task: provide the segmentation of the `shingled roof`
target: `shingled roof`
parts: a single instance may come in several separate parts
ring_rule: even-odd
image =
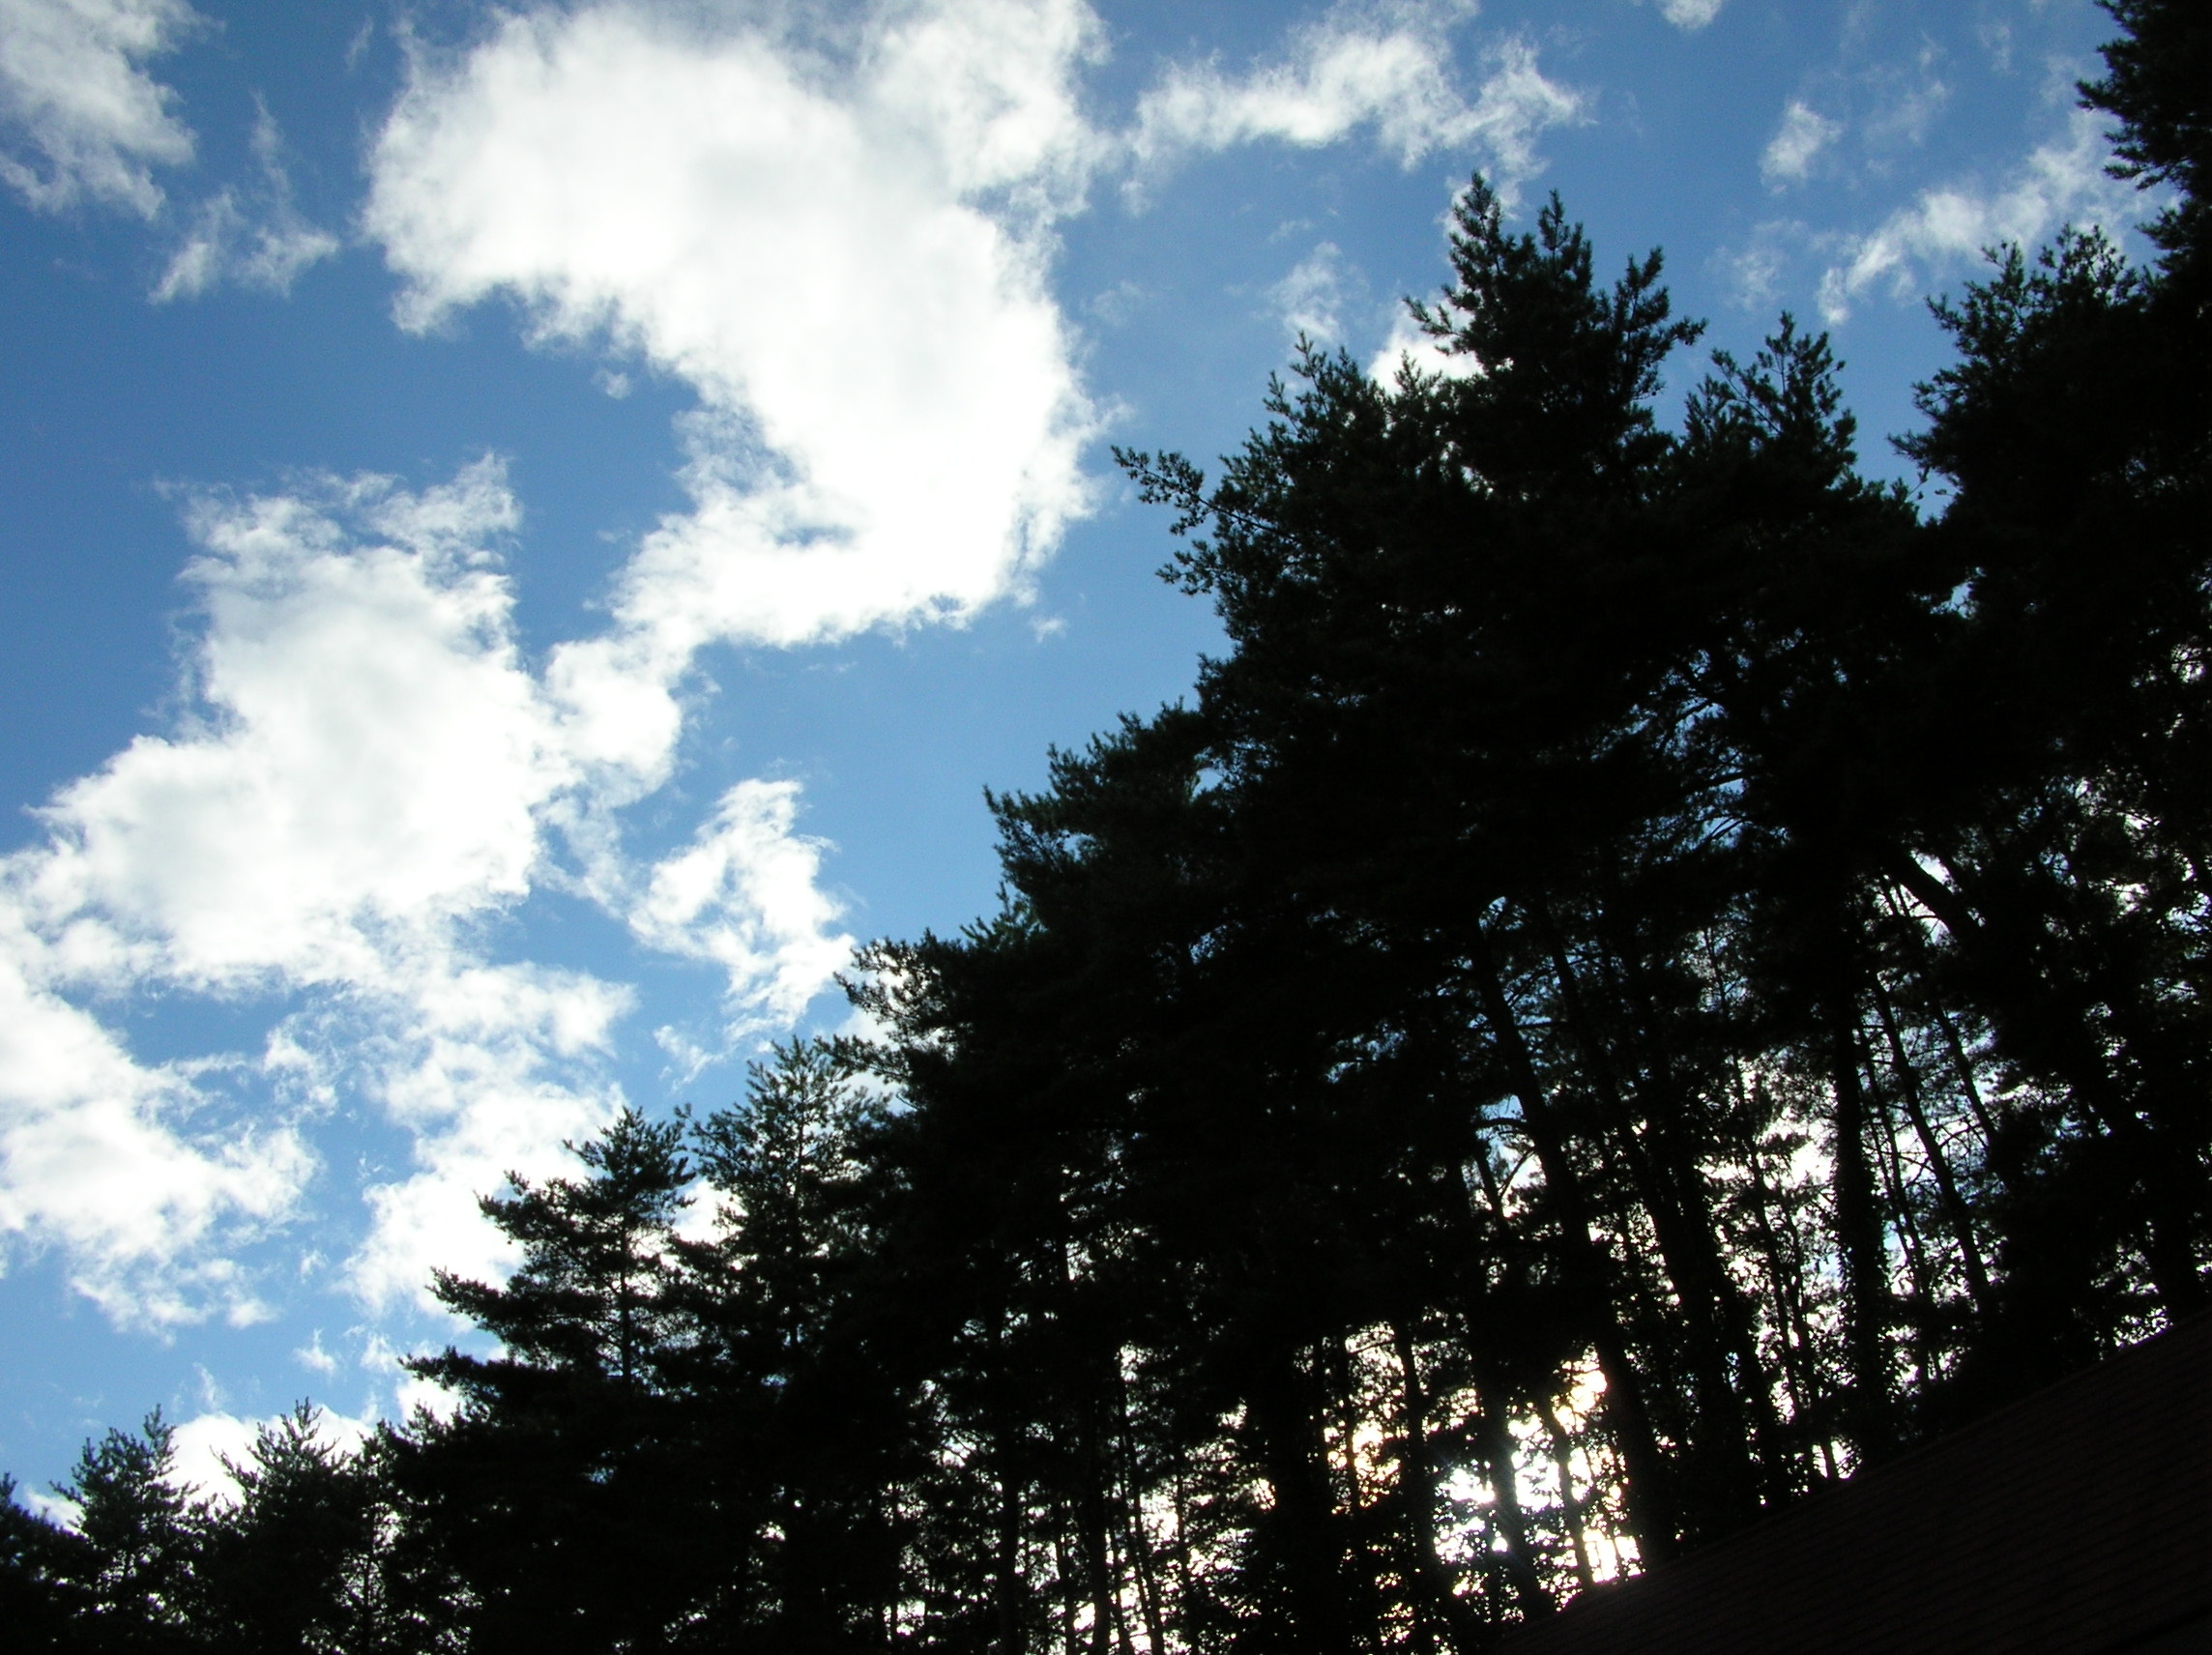
[[[1500,1655],[2171,1655],[2212,1651],[2212,1317],[2198,1317],[1936,1442],[1855,1477],[1690,1558],[1582,1593],[1559,1614],[1504,1640]]]

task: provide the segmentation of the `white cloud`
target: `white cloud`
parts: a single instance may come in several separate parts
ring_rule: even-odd
[[[1660,0],[1660,10],[1668,21],[1684,30],[1691,31],[1701,29],[1712,22],[1722,9],[1726,0]]]
[[[308,1344],[294,1350],[294,1358],[303,1366],[327,1379],[335,1377],[338,1369],[338,1358],[324,1348],[321,1328],[316,1328]]]
[[[187,569],[208,622],[192,669],[199,714],[172,737],[140,737],[97,774],[68,786],[43,813],[53,838],[23,869],[25,907],[54,942],[56,967],[76,979],[115,989],[155,977],[215,993],[280,984],[389,984],[393,962],[425,946],[444,920],[521,896],[538,850],[533,813],[570,774],[509,635],[510,594],[491,548],[518,518],[498,468],[485,463],[417,498],[373,478],[233,505],[202,501],[192,514],[204,553]]]
[[[537,338],[599,341],[688,383],[703,406],[681,424],[691,507],[648,535],[614,585],[615,628],[557,650],[547,675],[576,755],[642,792],[658,785],[683,718],[675,690],[702,647],[723,640],[787,645],[843,637],[875,626],[958,619],[1025,586],[1091,496],[1078,455],[1096,420],[1073,368],[1071,333],[1045,287],[1050,227],[1105,163],[1269,137],[1330,142],[1366,124],[1409,159],[1441,144],[1486,148],[1505,189],[1536,169],[1535,133],[1581,113],[1578,98],[1543,77],[1526,42],[1500,44],[1471,105],[1454,88],[1447,28],[1470,10],[1451,3],[1339,11],[1295,36],[1289,60],[1233,84],[1212,68],[1175,71],[1142,102],[1133,135],[1109,141],[1082,114],[1075,75],[1095,51],[1096,21],[1080,0],[933,0],[872,11],[845,39],[821,42],[607,2],[509,17],[451,61],[421,61],[374,146],[366,226],[408,283],[401,318],[415,328],[497,294],[521,301]]]
[[[226,1270],[222,1217],[269,1222],[288,1212],[313,1164],[292,1126],[199,1147],[170,1127],[207,1105],[190,1073],[137,1065],[113,1034],[65,996],[73,990],[114,998],[160,986],[232,1000],[318,989],[401,1007],[451,960],[454,921],[520,897],[539,850],[532,813],[568,774],[508,635],[509,594],[486,546],[515,519],[497,468],[478,466],[450,487],[411,497],[375,479],[239,504],[201,502],[193,515],[203,553],[188,569],[206,620],[190,671],[190,712],[172,735],[140,737],[100,771],[64,789],[43,812],[46,840],[7,859],[4,913],[7,963],[27,1015],[7,1020],[14,1046],[0,1069],[13,1095],[1,1199],[15,1230],[71,1252],[77,1285],[123,1320],[179,1321],[200,1313]],[[277,1082],[296,1078],[307,1048],[287,1035],[262,1064]]]
[[[470,964],[417,991],[407,1018],[384,1037],[368,1081],[391,1116],[414,1134],[413,1169],[406,1177],[375,1184],[364,1191],[372,1218],[371,1232],[347,1265],[347,1282],[359,1299],[377,1310],[408,1302],[428,1310],[431,1271],[441,1267],[474,1279],[493,1279],[514,1261],[513,1249],[476,1210],[477,1198],[504,1187],[511,1174],[537,1179],[572,1170],[563,1142],[588,1139],[621,1104],[621,1094],[597,1076],[596,1060],[609,1050],[614,1023],[631,1006],[628,990],[580,973],[535,967]]]
[[[284,296],[302,271],[338,251],[337,238],[308,223],[298,211],[281,156],[281,141],[273,118],[264,107],[258,111],[250,146],[261,176],[258,184],[245,190],[227,187],[201,205],[187,235],[152,294],[157,303],[182,297],[195,297],[225,280]]]
[[[703,406],[684,426],[694,509],[662,522],[616,581],[610,627],[553,649],[540,674],[518,656],[498,549],[518,514],[494,467],[416,497],[373,479],[195,508],[192,583],[206,615],[180,727],[139,740],[47,808],[45,840],[7,864],[21,996],[48,1013],[11,1031],[44,1043],[14,1066],[91,1075],[73,1093],[17,1105],[15,1165],[48,1170],[0,1185],[0,1216],[31,1240],[67,1247],[88,1292],[125,1262],[165,1258],[160,1277],[107,1294],[118,1316],[202,1314],[226,1234],[281,1220],[312,1168],[295,1118],[363,1101],[412,1135],[412,1161],[364,1191],[371,1226],[343,1278],[372,1307],[420,1295],[430,1264],[495,1272],[503,1250],[473,1205],[511,1171],[539,1176],[620,1102],[603,1067],[629,991],[588,975],[488,958],[483,930],[549,882],[609,907],[650,945],[722,968],[732,1028],[794,1016],[847,954],[789,783],[739,786],[689,849],[642,870],[626,854],[618,812],[667,780],[684,720],[678,692],[699,648],[721,638],[789,644],[965,613],[1018,589],[1089,498],[1076,459],[1091,420],[1044,276],[1052,219],[1078,202],[1101,145],[1076,106],[1072,73],[1093,48],[1095,21],[1076,0],[969,0],[886,11],[842,41],[804,43],[617,4],[501,21],[479,46],[441,66],[420,61],[375,145],[367,224],[406,278],[413,324],[498,292],[522,300],[540,337],[598,337],[696,387]],[[193,1075],[138,1064],[84,1001],[163,990],[273,1006],[265,1050],[231,1061],[293,1125],[194,1145],[177,1124],[208,1107]],[[183,296],[222,276],[278,285],[319,246],[286,218],[274,131],[263,128],[266,201],[218,196],[162,287]],[[56,1161],[124,1192],[67,1211],[40,1200]],[[109,1117],[143,1139],[137,1158],[90,1159],[90,1123]]]
[[[701,828],[691,846],[655,864],[628,919],[639,939],[667,953],[714,962],[727,971],[732,1035],[792,1022],[828,977],[850,959],[855,941],[830,930],[838,918],[838,907],[819,886],[821,845],[796,833],[797,784],[753,780],[727,791],[714,817]]]
[[[1584,118],[1581,96],[1543,76],[1530,44],[1517,38],[1495,44],[1487,54],[1486,76],[1471,105],[1457,88],[1450,34],[1452,26],[1473,14],[1472,6],[1447,3],[1387,7],[1345,4],[1293,33],[1285,58],[1232,79],[1214,63],[1174,66],[1141,100],[1131,146],[1141,165],[1155,167],[1182,154],[1269,139],[1311,147],[1333,143],[1365,127],[1407,166],[1439,150],[1484,149],[1501,195],[1541,169],[1533,140],[1547,128]]]
[[[1806,179],[1819,157],[1842,133],[1841,124],[1817,112],[1800,99],[1790,101],[1779,127],[1761,157],[1761,175],[1770,188],[1778,189]]]
[[[1985,17],[1976,24],[1976,37],[1988,57],[1990,68],[1998,74],[2009,74],[2013,69],[2014,32],[2010,21],[2000,17]]]
[[[15,880],[25,869],[16,857],[0,891],[0,1235],[59,1247],[68,1255],[71,1284],[120,1323],[159,1328],[220,1312],[244,1322],[261,1312],[251,1284],[229,1259],[234,1249],[291,1213],[313,1164],[306,1147],[290,1125],[248,1126],[208,1118],[189,1076],[172,1067],[141,1067],[110,1030],[42,981],[52,949],[25,926]]]
[[[213,1498],[222,1504],[236,1503],[238,1487],[221,1462],[246,1463],[249,1458],[256,1435],[256,1422],[224,1411],[209,1410],[175,1425],[171,1443],[174,1453],[169,1481],[178,1490],[197,1498]]]
[[[1861,133],[1870,150],[1877,152],[1921,145],[1950,98],[1950,89],[1936,73],[1940,61],[1934,45],[1924,45],[1910,67],[1897,66],[1870,73],[1874,104],[1861,122]]]
[[[564,827],[607,811],[565,710],[518,655],[499,547],[519,517],[497,465],[482,463],[418,496],[380,479],[331,480],[247,502],[199,501],[190,516],[202,552],[187,571],[204,620],[189,667],[187,711],[168,735],[142,737],[44,809],[44,838],[0,866],[0,1230],[66,1251],[75,1284],[121,1321],[172,1322],[218,1310],[253,1315],[252,1278],[234,1262],[237,1243],[290,1215],[314,1166],[302,1122],[359,1099],[413,1136],[413,1166],[365,1192],[372,1223],[345,1279],[372,1306],[421,1293],[432,1263],[493,1269],[501,1247],[473,1205],[512,1169],[537,1176],[560,1164],[560,1140],[589,1134],[621,1101],[601,1070],[629,991],[583,973],[487,958],[483,927],[561,873],[553,858]],[[730,887],[721,925],[741,928],[750,894],[778,905],[756,921],[748,962],[763,982],[731,990],[787,1007],[827,978],[833,943],[807,931],[787,879],[815,865],[809,841],[779,848],[772,828],[793,821],[787,791],[783,816],[758,823],[746,847],[784,881]],[[95,1010],[160,991],[273,1007],[262,1053],[192,1065],[141,1065]],[[218,1083],[262,1094],[258,1130],[224,1117]],[[600,847],[622,885],[620,844]]]
[[[1885,285],[1897,299],[1917,298],[1942,272],[1970,262],[1989,247],[2008,243],[2032,246],[2066,222],[2118,229],[2140,205],[2132,189],[2103,172],[2109,155],[2097,114],[2083,110],[2073,113],[2065,136],[2037,148],[2004,185],[1988,192],[1964,185],[1929,189],[1872,232],[1848,239],[1842,257],[1827,269],[1820,283],[1819,305],[1826,323],[1837,327],[1849,317],[1851,305],[1871,290]]]
[[[77,1502],[57,1495],[23,1486],[15,1491],[16,1496],[33,1515],[59,1526],[74,1530],[81,1520],[81,1508]]]
[[[839,68],[745,28],[704,35],[629,5],[509,19],[457,64],[420,67],[376,143],[367,224],[408,282],[411,326],[502,291],[524,301],[539,337],[604,337],[694,386],[705,407],[684,428],[694,507],[649,537],[617,586],[618,633],[566,654],[555,679],[605,762],[634,766],[663,750],[675,714],[665,693],[702,645],[724,638],[792,645],[916,620],[960,617],[1015,589],[1090,500],[1077,456],[1091,424],[1064,324],[1045,288],[1042,226],[1078,197],[1097,146],[1076,104],[1071,73],[1091,49],[1092,18],[1075,0],[949,0],[877,17]]]
[[[1769,307],[1782,292],[1785,276],[1813,238],[1805,223],[1792,219],[1773,219],[1755,225],[1744,247],[1717,249],[1710,267],[1719,276],[1736,307],[1752,311]]]
[[[243,286],[285,296],[300,273],[338,250],[335,238],[299,218],[295,211],[256,215],[233,189],[225,189],[200,206],[185,243],[178,248],[151,295],[158,303],[199,296],[227,279]]]
[[[1347,276],[1340,248],[1334,243],[1323,242],[1269,292],[1287,334],[1325,344],[1340,338]]]
[[[0,0],[0,177],[37,209],[57,210],[88,198],[151,217],[163,200],[152,169],[191,159],[192,133],[170,112],[175,94],[144,73],[143,61],[165,51],[197,18],[184,0]]]

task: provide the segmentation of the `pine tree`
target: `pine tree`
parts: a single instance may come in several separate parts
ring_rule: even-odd
[[[458,1405],[449,1420],[421,1412],[387,1442],[401,1535],[397,1544],[418,1616],[453,1615],[470,1649],[662,1647],[696,1586],[687,1573],[690,1468],[684,1443],[661,1428],[672,1412],[661,1376],[676,1330],[670,1315],[671,1235],[692,1177],[680,1121],[656,1125],[626,1110],[597,1139],[574,1148],[589,1176],[533,1183],[515,1176],[511,1195],[484,1198],[484,1214],[521,1248],[521,1266],[500,1285],[438,1275],[437,1296],[499,1341],[499,1353],[485,1358],[452,1350],[409,1363],[415,1374],[451,1388]]]
[[[377,1568],[384,1514],[370,1460],[327,1441],[313,1406],[302,1401],[292,1411],[259,1427],[247,1460],[225,1466],[239,1492],[235,1506],[210,1512],[192,1620],[209,1642],[253,1655],[303,1652],[359,1655],[388,1647],[394,1635]]]
[[[825,1651],[879,1647],[904,1606],[900,1559],[910,1536],[896,1510],[896,1476],[914,1446],[907,1433],[907,1402],[875,1330],[856,1320],[853,1275],[869,1243],[863,1145],[878,1110],[828,1043],[794,1041],[749,1068],[745,1102],[706,1116],[693,1134],[703,1176],[720,1204],[713,1238],[684,1245],[680,1305],[696,1333],[681,1376],[706,1464],[713,1468],[722,1600],[710,1623],[726,1637],[742,1628],[781,1647]]]
[[[101,1651],[182,1651],[194,1647],[193,1619],[206,1514],[175,1481],[174,1431],[156,1408],[136,1435],[112,1429],[96,1442],[87,1442],[72,1478],[57,1491],[76,1507],[76,1520],[59,1571],[75,1614],[73,1636]]]

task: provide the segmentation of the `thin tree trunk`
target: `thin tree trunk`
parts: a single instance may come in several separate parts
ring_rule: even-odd
[[[1854,1442],[1863,1461],[1886,1457],[1893,1443],[1890,1414],[1890,1379],[1885,1336],[1890,1318],[1887,1267],[1865,1143],[1865,1100],[1859,1073],[1856,1019],[1848,1000],[1838,995],[1831,1009],[1830,1062],[1834,1100],[1833,1179],[1836,1226],[1845,1284],[1848,1359],[1853,1384],[1850,1410]]]
[[[1118,1389],[1121,1405],[1121,1483],[1125,1516],[1129,1530],[1126,1547],[1134,1561],[1141,1610],[1145,1618],[1150,1655],[1166,1655],[1167,1646],[1156,1562],[1144,1520],[1144,1492],[1125,1383]]]
[[[1417,1352],[1404,1325],[1392,1323],[1393,1346],[1402,1374],[1403,1473],[1407,1483],[1407,1497],[1402,1501],[1407,1528],[1402,1543],[1416,1588],[1414,1622],[1418,1649],[1434,1648],[1433,1626],[1441,1624],[1449,1647],[1468,1655],[1479,1640],[1467,1607],[1452,1588],[1449,1570],[1437,1551],[1438,1480],[1428,1436],[1429,1400],[1420,1376]]]
[[[1057,1583],[1060,1587],[1063,1655],[1076,1655],[1079,1649],[1077,1624],[1075,1571],[1070,1566],[1067,1533],[1068,1524],[1064,1501],[1057,1502],[1054,1538]]]
[[[1913,968],[1927,997],[1928,1011],[1943,1035],[1964,1096],[1983,1136],[1986,1157],[2010,1189],[2018,1180],[2018,1170],[2000,1148],[1999,1127],[1984,1101],[1974,1077],[1973,1066],[1956,1024],[1936,991],[1923,929],[1917,917],[1906,911],[1894,884],[1884,888],[1884,897],[1892,913],[1906,924],[1913,958]]]
[[[1025,1655],[1025,1588],[1021,1574],[1023,1516],[1026,1488],[1014,1451],[1015,1427],[1004,1390],[1010,1379],[1004,1354],[1004,1313],[992,1319],[990,1340],[992,1423],[999,1487],[993,1583],[997,1628],[997,1644],[1001,1655]]]
[[[1539,1401],[1536,1406],[1537,1414],[1547,1431],[1559,1482],[1562,1517],[1574,1561],[1578,1586],[1587,1590],[1594,1582],[1594,1573],[1589,1559],[1586,1539],[1584,1530],[1584,1505],[1575,1495],[1572,1464],[1572,1443],[1549,1404]]]
[[[1802,1364],[1811,1345],[1800,1299],[1797,1265],[1784,1257],[1785,1247],[1774,1224],[1763,1172],[1755,1158],[1747,1163],[1752,1176],[1755,1222],[1759,1230],[1768,1293],[1772,1301],[1776,1335],[1780,1348],[1783,1383],[1789,1392],[1792,1418],[1801,1425],[1813,1415],[1819,1393]]]
[[[1106,1534],[1108,1559],[1111,1567],[1110,1603],[1116,1641],[1121,1655],[1135,1655],[1133,1640],[1129,1628],[1125,1601],[1127,1582],[1134,1573],[1127,1550],[1127,1528],[1125,1524],[1112,1524]]]
[[[1177,1606],[1181,1626],[1187,1628],[1196,1606],[1196,1591],[1191,1563],[1188,1493],[1185,1478],[1186,1466],[1179,1455],[1172,1483],[1176,1528],[1175,1554],[1178,1585]]]
[[[1804,1366],[1814,1346],[1803,1303],[1804,1262],[1792,1232],[1788,1246],[1774,1218],[1775,1198],[1767,1180],[1757,1123],[1752,1123],[1741,1141],[1742,1163],[1750,1176],[1754,1220],[1760,1235],[1764,1276],[1773,1306],[1776,1334],[1780,1347],[1783,1381],[1790,1394],[1793,1423],[1802,1428],[1815,1414],[1820,1399],[1817,1374]],[[1805,1483],[1785,1488],[1790,1494],[1819,1478],[1823,1467],[1811,1464],[1813,1445],[1808,1432]],[[1735,1089],[1747,1123],[1753,1118],[1739,1070],[1733,1072]],[[1833,1481],[1835,1470],[1832,1452],[1825,1455],[1825,1474]]]
[[[1097,1437],[1097,1405],[1095,1397],[1079,1398],[1078,1480],[1079,1537],[1093,1614],[1091,1637],[1092,1655],[1109,1655],[1118,1622],[1119,1594],[1115,1589],[1109,1556],[1108,1524]]]
[[[1556,1606],[1543,1587],[1534,1565],[1527,1520],[1518,1494],[1516,1446],[1507,1426],[1506,1389],[1493,1373],[1477,1377],[1477,1412],[1473,1421],[1493,1495],[1495,1522],[1503,1544],[1502,1562],[1517,1604],[1526,1619],[1537,1619],[1550,1614]]]
[[[2172,1153],[2161,1133],[2119,1095],[2096,1032],[2073,1010],[2053,1003],[2048,985],[2031,980],[2023,973],[2018,937],[2004,944],[1993,939],[1955,891],[1906,854],[1899,856],[1892,870],[1901,885],[1941,920],[2007,1012],[2013,1039],[2068,1088],[2086,1118],[2113,1139],[2139,1179],[2148,1209],[2144,1261],[2169,1316],[2180,1316],[2202,1307],[2208,1297],[2194,1258],[2194,1214],[2203,1198],[2206,1179],[2195,1153]],[[2007,1020],[1999,1020],[2000,1037],[2006,1032]]]
[[[1938,1003],[1933,1006],[1934,1015],[1944,1035],[1965,1096],[1982,1133],[1989,1156],[1999,1176],[2011,1182],[2018,1182],[2018,1172],[2010,1166],[2011,1157],[2004,1152],[1998,1124],[1986,1105],[1974,1077],[1972,1064],[1955,1022],[1947,1010]]]
[[[1986,1316],[1992,1302],[1990,1284],[1974,1233],[1973,1218],[1960,1192],[1945,1154],[1925,1112],[1917,1072],[1908,1056],[1890,999],[1877,979],[1874,985],[1874,998],[1898,1076],[1900,1099],[1925,1153],[1961,1258],[1962,1269],[1977,1311]]]
[[[1522,1119],[1544,1173],[1547,1197],[1558,1228],[1562,1270],[1581,1302],[1586,1332],[1606,1379],[1606,1408],[1626,1467],[1628,1505],[1642,1553],[1651,1562],[1665,1560],[1677,1551],[1678,1521],[1668,1467],[1660,1451],[1639,1374],[1630,1359],[1616,1321],[1614,1267],[1592,1235],[1587,1201],[1552,1116],[1549,1099],[1504,992],[1487,931],[1478,922],[1474,927],[1476,987],[1499,1052],[1521,1107]]]
[[[1350,1655],[1353,1649],[1346,1599],[1343,1550],[1336,1536],[1328,1471],[1321,1461],[1319,1425],[1306,1400],[1307,1385],[1293,1350],[1279,1349],[1258,1376],[1247,1402],[1260,1440],[1262,1469],[1274,1495],[1269,1519],[1284,1596],[1297,1630],[1297,1646],[1316,1655]]]
[[[1872,1084],[1873,1066],[1868,1053],[1869,1090],[1877,1118],[1877,1157],[1918,1310],[1912,1321],[1916,1389],[1925,1389],[1934,1368],[1929,1341],[1936,1308],[1936,1295],[1924,1242],[1913,1211],[1896,1134],[1895,1121],[1880,1088]]]
[[[1366,1489],[1362,1488],[1357,1456],[1361,1417],[1353,1353],[1348,1337],[1333,1337],[1326,1342],[1327,1371],[1331,1381],[1334,1422],[1338,1444],[1348,1569],[1347,1587],[1356,1591],[1361,1642],[1372,1642],[1382,1625],[1386,1592],[1378,1572],[1386,1564],[1369,1539],[1374,1517]]]
[[[1692,1156],[1681,1153],[1679,1116],[1686,1108],[1666,1071],[1663,1052],[1644,1066],[1659,1094],[1656,1107],[1644,1110],[1645,1130],[1640,1133],[1606,1044],[1598,1035],[1577,976],[1547,907],[1538,902],[1529,909],[1551,959],[1568,1027],[1573,1031],[1606,1117],[1613,1123],[1639,1196],[1649,1217],[1684,1324],[1681,1328],[1697,1388],[1699,1429],[1692,1450],[1699,1476],[1683,1479],[1684,1524],[1693,1537],[1707,1530],[1723,1531],[1750,1519],[1759,1508],[1749,1432],[1742,1402],[1728,1373],[1731,1287]],[[1693,1489],[1711,1491],[1711,1512],[1687,1510]],[[1760,1371],[1755,1350],[1737,1350],[1754,1379]],[[1652,1000],[1638,981],[1636,1000],[1647,1007]],[[1642,975],[1633,963],[1625,961],[1632,976]]]
[[[1726,1527],[1734,1527],[1757,1517],[1766,1480],[1762,1445],[1774,1439],[1779,1423],[1751,1309],[1724,1255],[1725,1240],[1693,1136],[1699,1110],[1696,1094],[1679,1083],[1667,1040],[1639,1033],[1632,1024],[1630,1037],[1646,1050],[1641,1067],[1656,1084],[1658,1108],[1645,1110],[1646,1118],[1658,1122],[1657,1149],[1686,1240],[1674,1250],[1689,1261],[1710,1311],[1712,1329],[1708,1337],[1720,1363],[1705,1382],[1715,1387],[1717,1420],[1725,1453],[1701,1455],[1707,1466],[1719,1459],[1720,1513]],[[1660,1002],[1643,957],[1616,945],[1612,952],[1626,968],[1641,1005],[1655,1008]],[[1732,1354],[1740,1377],[1732,1380],[1726,1363]]]

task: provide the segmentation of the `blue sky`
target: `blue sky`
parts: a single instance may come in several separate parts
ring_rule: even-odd
[[[0,857],[0,1466],[36,1487],[63,1475],[84,1437],[162,1405],[199,1466],[302,1395],[363,1422],[412,1399],[397,1356],[456,1335],[422,1292],[431,1266],[499,1267],[473,1201],[510,1169],[542,1176],[616,1107],[726,1102],[764,1039],[844,1021],[830,979],[858,939],[956,927],[994,901],[986,788],[1034,784],[1047,750],[1181,694],[1214,635],[1206,610],[1157,582],[1165,527],[1112,473],[1108,442],[1211,457],[1235,446],[1300,330],[1384,370],[1408,341],[1398,299],[1439,286],[1450,192],[1482,167],[1526,218],[1557,188],[1611,266],[1663,245],[1676,300],[1720,347],[1750,348],[1785,306],[1834,331],[1874,469],[1907,476],[1883,439],[1913,424],[1909,386],[1943,360],[1924,301],[1972,274],[1981,246],[2142,217],[2071,94],[2110,25],[2086,0],[1429,0],[1316,6],[1004,0],[348,4],[0,0],[0,792],[15,808]]]

